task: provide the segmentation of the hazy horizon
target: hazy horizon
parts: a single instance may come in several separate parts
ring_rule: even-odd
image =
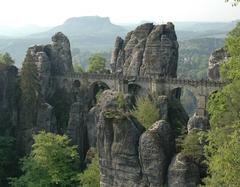
[[[31,25],[46,27],[50,27],[62,24],[67,19],[71,17],[94,16],[109,17],[112,23],[117,24],[135,24],[145,20],[160,23],[171,21],[172,22],[227,22],[240,19],[240,6],[232,7],[230,3],[225,3],[224,0],[172,0],[168,1],[164,0],[133,1],[122,0],[118,2],[110,0],[101,0],[103,1],[95,0],[82,1],[70,0],[50,0],[52,1],[43,0],[39,3],[35,3],[30,0],[8,0],[1,3],[3,8],[0,14],[0,26],[21,27]]]

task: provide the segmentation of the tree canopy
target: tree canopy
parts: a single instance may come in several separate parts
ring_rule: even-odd
[[[240,69],[240,46],[239,42],[240,36],[240,24],[238,24],[236,28],[230,33],[226,39],[226,48],[230,56],[229,61],[221,67],[221,77],[230,81],[231,82],[220,91],[212,95],[209,100],[208,105],[208,111],[210,115],[210,126],[211,128],[208,133],[208,145],[205,146],[207,162],[209,169],[209,176],[205,180],[206,185],[215,187],[220,186],[231,186],[235,187],[240,186],[240,180],[239,176],[240,170],[240,153],[239,149],[240,125],[240,113],[239,115],[240,107],[239,103],[240,97],[240,73],[239,75]]]
[[[5,54],[0,54],[0,64],[11,65],[13,65],[15,63],[13,59],[12,58],[9,53],[3,53]]]
[[[13,178],[11,184],[16,187],[23,186],[30,187],[37,186],[35,187],[50,186],[77,186],[79,179],[78,180],[79,170],[79,158],[76,146],[70,146],[70,141],[67,136],[56,135],[51,133],[41,132],[37,135],[34,135],[34,143],[32,146],[32,150],[29,156],[25,157],[22,161],[22,167],[23,175],[18,178]]]
[[[88,61],[88,69],[87,71],[91,73],[106,73],[108,72],[106,68],[106,60],[103,56],[102,58],[102,55],[97,53],[92,55],[91,55]]]

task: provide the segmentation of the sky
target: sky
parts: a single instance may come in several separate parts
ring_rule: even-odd
[[[224,0],[1,0],[0,25],[17,26],[22,26],[32,24],[42,26],[53,26],[61,24],[67,19],[71,17],[90,16],[95,16],[110,17],[111,21],[116,24],[131,23],[137,23],[141,21],[153,21],[159,23],[170,21],[174,22],[177,21],[208,21],[212,22],[219,21],[230,21],[240,19],[240,5],[237,7],[232,7],[230,3],[225,3]]]

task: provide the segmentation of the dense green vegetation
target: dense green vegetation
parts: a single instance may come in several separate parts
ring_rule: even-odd
[[[85,171],[79,175],[80,179],[80,185],[84,187],[100,187],[100,178],[99,161],[98,154],[99,153],[95,152],[94,156],[91,161],[91,163],[90,163]]]
[[[18,178],[13,178],[11,184],[17,187],[22,186],[26,187],[39,186],[39,187],[46,186],[77,186],[78,182],[79,166],[79,157],[76,146],[70,146],[70,141],[67,136],[63,136],[57,135],[50,133],[41,132],[37,135],[33,136],[34,140],[34,144],[32,146],[32,150],[29,156],[25,157],[22,161],[22,167],[23,175]]]
[[[153,102],[147,97],[141,97],[137,99],[136,104],[135,110],[132,111],[132,115],[137,118],[140,123],[147,129],[155,122],[160,119],[159,112],[159,110]]]
[[[208,103],[208,111],[210,115],[210,124],[211,128],[208,134],[208,139],[209,143],[206,147],[206,155],[208,163],[209,171],[209,176],[205,180],[206,186],[231,186],[235,187],[240,186],[239,171],[240,173],[240,153],[239,149],[240,125],[240,117],[239,113],[240,109],[239,101],[240,97],[240,73],[239,75],[240,69],[239,62],[240,52],[240,23],[233,31],[229,33],[228,37],[226,40],[226,47],[231,57],[226,65],[223,65],[221,73],[222,77],[226,79],[232,81],[220,91],[212,95]]]
[[[106,60],[105,58],[100,55],[102,54],[93,54],[93,55],[89,57],[88,66],[87,72],[88,71],[90,73],[106,73],[110,72],[106,69]]]
[[[0,54],[0,64],[11,65],[13,65],[15,63],[13,59],[12,58],[9,53],[3,53],[5,54]]]

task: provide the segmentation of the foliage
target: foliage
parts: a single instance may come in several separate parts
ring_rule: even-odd
[[[16,161],[16,154],[14,150],[14,148],[15,142],[13,138],[8,136],[0,136],[0,186],[5,186],[7,183],[7,178],[13,175],[14,175],[16,166],[15,167]]]
[[[125,101],[123,93],[119,93],[117,97],[117,100],[118,108],[121,109],[125,110],[126,105],[126,101]]]
[[[74,63],[73,66],[74,72],[77,73],[83,73],[84,71],[84,70],[81,65],[82,64],[76,63]]]
[[[51,133],[40,132],[38,135],[34,135],[34,143],[32,146],[32,150],[29,156],[24,158],[22,161],[23,165],[22,170],[24,174],[18,178],[13,178],[11,184],[16,187],[21,186],[31,187],[36,186],[42,187],[43,186],[76,186],[78,179],[78,174],[79,157],[77,151],[77,147],[69,145],[70,141],[67,136],[55,135]]]
[[[151,100],[147,97],[141,97],[137,99],[136,104],[136,105],[135,109],[131,112],[133,116],[137,118],[140,123],[147,129],[155,122],[160,119],[159,110]]]
[[[240,77],[240,62],[239,64],[240,58],[240,23],[238,23],[235,29],[232,30],[228,35],[225,42],[226,48],[230,56],[228,63],[223,64],[221,68],[221,74],[222,78],[226,79],[231,81],[235,79],[239,79]]]
[[[240,0],[225,0],[225,2],[231,2],[232,4],[232,6],[237,6],[239,4]]]
[[[240,170],[239,149],[239,140],[240,118],[240,107],[239,103],[240,95],[239,64],[240,49],[238,44],[240,35],[240,25],[238,24],[236,28],[231,32],[230,32],[226,41],[226,47],[231,56],[230,60],[222,68],[221,75],[226,79],[232,81],[220,91],[212,95],[209,100],[208,105],[208,111],[210,115],[210,124],[211,128],[208,134],[208,145],[205,146],[207,162],[209,169],[209,176],[205,178],[205,182],[207,186],[240,186],[239,174]]]
[[[5,54],[0,54],[0,64],[11,65],[13,65],[15,63],[13,59],[12,58],[9,53],[3,53]]]
[[[205,180],[205,184],[208,186],[218,187],[219,186],[227,186],[236,187],[240,186],[240,180],[239,176],[240,168],[240,143],[239,145],[240,139],[240,131],[239,133],[240,125],[240,121],[238,121],[231,125],[231,130],[227,128],[222,129],[226,134],[223,138],[221,133],[220,135],[223,139],[224,138],[222,142],[220,147],[214,147],[218,145],[216,143],[215,145],[216,140],[216,136],[219,136],[212,133],[211,133],[209,137],[209,140],[211,144],[207,148],[207,150],[210,155],[208,155],[208,163],[210,176],[208,176]],[[218,130],[214,132],[221,132],[220,128]]]
[[[80,179],[80,182],[81,186],[86,187],[100,187],[100,177],[99,162],[98,153],[95,153],[95,155],[91,162],[88,166],[86,170],[81,174],[79,175]]]
[[[90,65],[88,65],[88,69],[87,71],[91,73],[106,73],[108,72],[106,68],[106,59],[101,56],[101,54],[95,53],[97,54],[92,54],[94,55],[90,56],[88,64]]]
[[[201,134],[196,132],[192,132],[187,135],[186,136],[183,140],[181,145],[182,149],[182,153],[197,162],[199,162],[200,161],[203,155],[203,146],[201,144]]]

